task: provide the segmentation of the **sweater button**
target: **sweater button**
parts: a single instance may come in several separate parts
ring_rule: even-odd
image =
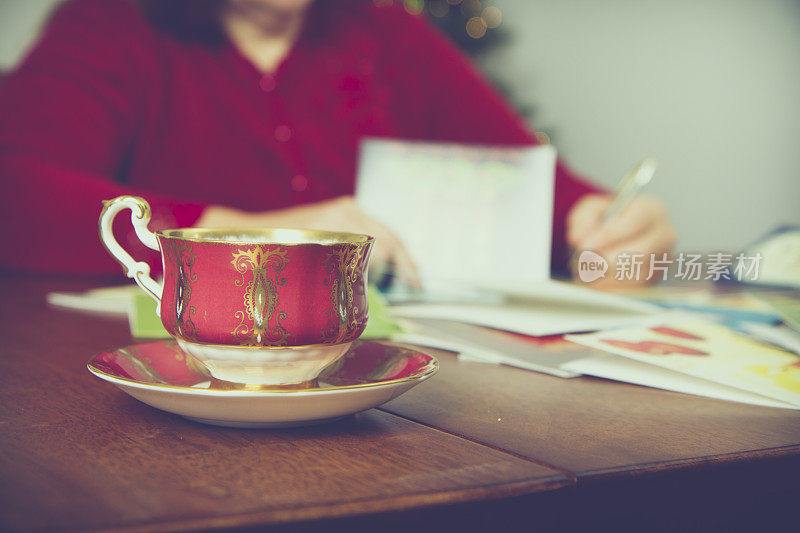
[[[287,142],[291,139],[292,133],[291,129],[285,125],[281,125],[276,127],[274,133],[275,139],[280,142]]]
[[[307,177],[301,174],[296,174],[298,175],[294,175],[290,181],[291,188],[297,192],[301,192],[305,191],[308,187],[308,181]]]
[[[259,82],[259,86],[262,91],[266,92],[270,92],[274,90],[276,86],[275,78],[271,75],[267,74],[262,77]]]

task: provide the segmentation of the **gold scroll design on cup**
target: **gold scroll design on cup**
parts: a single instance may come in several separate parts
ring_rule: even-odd
[[[339,343],[352,334],[359,326],[358,319],[359,309],[353,302],[354,297],[353,288],[355,284],[360,283],[361,269],[366,247],[354,246],[342,246],[329,253],[326,257],[323,264],[328,275],[323,281],[324,285],[330,286],[331,308],[325,311],[325,316],[329,318],[321,333],[323,343],[334,344]]]
[[[191,283],[197,280],[197,273],[192,271],[197,258],[188,242],[177,241],[165,247],[164,252],[168,261],[174,265],[177,274],[175,300],[175,308],[176,324],[179,336],[188,340],[197,340],[197,328],[190,316],[196,314],[196,307],[189,305],[192,293]]]
[[[255,346],[265,345],[278,346],[286,345],[290,336],[280,321],[287,318],[287,313],[283,311],[276,313],[278,302],[278,287],[284,286],[288,280],[280,277],[280,273],[288,262],[287,251],[279,247],[271,248],[267,246],[256,245],[256,246],[233,253],[231,263],[243,278],[234,281],[236,286],[245,288],[243,298],[244,310],[235,311],[234,317],[240,322],[231,332],[240,345]],[[274,326],[269,325],[274,316]]]

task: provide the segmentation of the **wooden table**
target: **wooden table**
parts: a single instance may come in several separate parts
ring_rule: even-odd
[[[387,405],[325,426],[281,430],[244,430],[204,426],[149,407],[91,376],[83,367],[90,355],[133,342],[124,321],[48,308],[43,295],[51,290],[80,290],[103,283],[5,275],[0,278],[3,301],[0,323],[0,530],[44,530],[185,531],[219,529],[336,530],[398,531],[421,530],[546,530],[622,528],[660,530],[691,526],[762,529],[789,519],[798,524],[794,507],[800,494],[800,412],[728,403],[591,378],[565,380],[508,367],[458,361],[452,354],[440,352],[441,373]]]

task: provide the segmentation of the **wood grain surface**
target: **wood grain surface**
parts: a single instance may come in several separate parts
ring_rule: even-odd
[[[704,398],[588,377],[563,379],[499,365],[460,361],[454,356],[437,352],[441,367],[440,376],[383,406],[387,411],[527,457],[533,457],[549,465],[572,472],[579,478],[674,468],[710,461],[737,461],[800,453],[800,411],[761,407]]]
[[[44,292],[58,284],[6,278],[0,285],[7,302],[0,312],[0,382],[0,529],[29,530],[116,528],[135,530],[184,530],[313,520],[549,491],[571,484],[570,477],[532,462],[374,409],[339,422],[315,427],[281,430],[244,430],[205,426],[149,407],[90,375],[83,365],[95,353],[131,342],[126,322],[45,307]]]
[[[766,529],[791,516],[800,492],[800,413],[711,400],[592,378],[565,380],[503,366],[462,362],[450,353],[437,352],[442,366],[438,375],[381,408],[323,426],[281,430],[244,430],[206,426],[148,407],[87,373],[83,365],[93,354],[132,343],[126,321],[48,308],[43,297],[50,290],[79,290],[108,283],[2,275],[0,281],[4,304],[0,309],[0,530],[186,531],[218,529],[262,530],[265,524],[282,531],[551,530],[626,530],[647,531]]]

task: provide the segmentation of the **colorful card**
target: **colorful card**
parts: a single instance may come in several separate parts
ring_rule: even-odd
[[[587,346],[667,369],[758,394],[800,407],[800,356],[758,343],[723,326],[702,322],[680,322],[656,327],[614,330],[588,334],[565,336],[568,340]]]

